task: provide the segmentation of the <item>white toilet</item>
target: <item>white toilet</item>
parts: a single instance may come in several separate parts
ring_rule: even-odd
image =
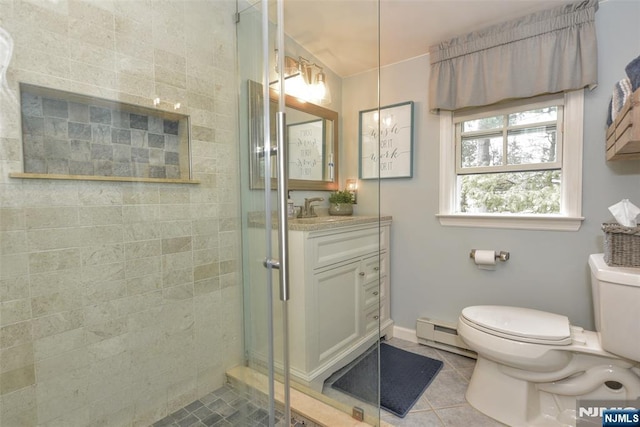
[[[466,395],[469,403],[483,413],[510,426],[576,426],[576,399],[634,400],[640,396],[640,268],[610,268],[603,260],[603,253],[589,256],[595,317],[596,333],[570,325],[566,316],[523,308],[502,306],[474,306],[463,309],[458,322],[458,334],[479,355]]]

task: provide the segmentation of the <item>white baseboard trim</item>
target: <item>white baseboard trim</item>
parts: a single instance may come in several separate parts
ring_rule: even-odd
[[[394,325],[393,332],[393,336],[400,339],[408,341],[414,343],[418,343],[416,332],[416,330],[397,326]]]

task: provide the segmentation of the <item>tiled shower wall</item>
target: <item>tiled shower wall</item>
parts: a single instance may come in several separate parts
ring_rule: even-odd
[[[242,361],[242,304],[239,257],[237,147],[233,0],[91,1],[0,0],[0,425],[36,426],[147,425],[223,385],[225,369]],[[158,108],[171,111],[175,102],[181,102],[181,113],[191,116],[192,176],[200,185],[14,179],[8,174],[23,171],[18,82],[149,107],[157,96],[162,100]]]

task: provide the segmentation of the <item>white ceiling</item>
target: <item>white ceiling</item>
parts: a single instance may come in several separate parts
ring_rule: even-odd
[[[577,1],[575,0],[380,0],[380,62],[382,66],[399,62],[428,53],[428,47],[442,41],[501,22],[537,11]],[[319,60],[341,77],[351,76],[377,67],[378,0],[285,0],[284,9],[285,32]]]

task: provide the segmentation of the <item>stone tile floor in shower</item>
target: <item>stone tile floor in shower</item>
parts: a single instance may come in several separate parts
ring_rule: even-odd
[[[464,395],[476,360],[452,353],[392,337],[387,343],[408,351],[443,361],[444,365],[434,380],[405,417],[401,418],[382,410],[380,412],[382,420],[396,427],[440,427],[444,426],[457,427],[497,427],[503,425],[477,411],[466,402]],[[228,384],[211,393],[153,424],[153,427],[229,426],[248,427],[268,426],[268,412],[249,397],[234,389]],[[369,413],[375,413],[376,409],[358,400],[332,389],[329,385],[325,385],[323,393],[350,406],[362,407]],[[314,426],[307,420],[294,416],[291,426]],[[277,426],[285,426],[281,419],[283,414],[277,414]]]
[[[206,426],[225,427],[269,427],[267,404],[261,399],[257,399],[245,392],[237,390],[230,385],[225,385],[219,389],[195,401],[162,419],[154,423],[152,427],[202,427]],[[314,423],[298,415],[293,415],[291,427],[314,427]],[[276,426],[284,427],[283,416],[282,412],[276,411]]]

